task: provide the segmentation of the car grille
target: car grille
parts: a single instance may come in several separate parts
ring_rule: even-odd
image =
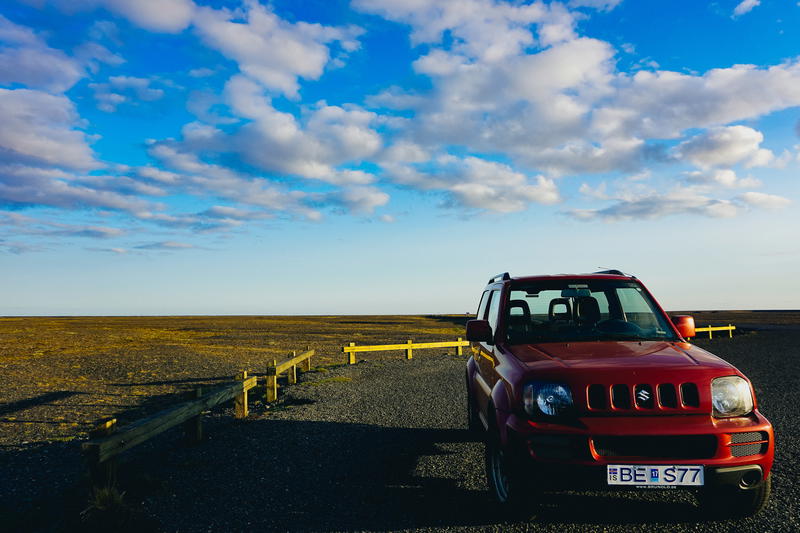
[[[755,455],[766,453],[768,446],[768,434],[765,432],[744,432],[731,434],[731,455],[734,457],[741,457]]]
[[[636,384],[632,386],[627,384],[614,384],[610,385],[592,384],[587,387],[587,404],[589,411],[608,411],[627,410],[631,409],[661,411],[695,409],[699,408],[700,402],[698,387],[695,383],[682,383],[678,385],[671,383],[662,383],[654,386],[650,384]]]
[[[604,457],[629,457],[663,459],[706,459],[715,456],[718,441],[714,435],[679,435],[677,436],[599,436],[593,438],[593,444],[597,454]]]

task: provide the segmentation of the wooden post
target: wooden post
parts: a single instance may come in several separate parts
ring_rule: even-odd
[[[411,347],[413,343],[413,341],[409,339],[406,343],[410,346],[406,349],[406,356],[407,360],[411,360],[413,355],[413,351]]]
[[[729,338],[731,338],[733,337],[732,330],[733,332],[733,328],[731,324],[729,324],[728,327],[729,334]]]
[[[356,363],[355,353],[354,351],[350,351],[349,353],[348,364],[352,365]],[[356,343],[353,342],[349,343],[349,347],[354,347]]]
[[[709,339],[712,339],[713,337],[712,331],[712,327],[711,325],[707,326],[709,327],[708,334],[709,332]]]
[[[186,421],[184,425],[184,429],[186,441],[190,443],[196,443],[201,441],[203,437],[202,424],[202,412],[196,416]],[[186,396],[188,400],[198,399],[202,397],[202,387],[198,387],[191,391],[187,392]]]
[[[272,366],[267,368],[267,374],[265,386],[265,399],[266,403],[270,403],[276,401],[278,396],[277,369],[277,360],[272,360]]]
[[[116,456],[100,463],[98,456],[87,456],[90,479],[93,488],[102,488],[114,486],[116,481]],[[117,429],[117,418],[109,418],[99,423],[94,429],[89,431],[89,439],[95,439],[111,436]]]
[[[287,371],[288,384],[297,384],[297,365],[292,365]],[[292,358],[296,357],[296,351],[292,351]]]
[[[304,371],[310,372],[312,367],[311,364],[311,357],[308,357],[305,361],[305,367]],[[311,350],[310,346],[307,346],[307,350],[305,351],[309,351]]]
[[[456,348],[456,355],[460,356],[463,355],[463,350],[461,345],[459,344]],[[460,344],[462,340],[462,339],[460,336],[457,340]]]
[[[248,414],[248,392],[243,386],[241,393],[235,397],[235,418],[240,419],[246,418]],[[242,371],[237,376],[237,380],[244,381],[247,377],[247,371]]]

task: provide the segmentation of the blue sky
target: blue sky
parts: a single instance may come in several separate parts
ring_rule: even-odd
[[[376,0],[245,1],[161,0],[19,0],[0,7],[0,314],[233,314],[428,313],[472,311],[487,277],[503,270],[516,275],[616,268],[638,274],[668,309],[798,309],[800,265],[798,172],[800,161],[800,3],[774,0],[567,0],[563,2]]]

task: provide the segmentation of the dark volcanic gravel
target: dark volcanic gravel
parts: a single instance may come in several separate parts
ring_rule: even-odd
[[[267,410],[256,404],[249,420],[235,422],[229,409],[219,409],[206,419],[207,440],[197,446],[180,446],[178,430],[134,451],[129,463],[120,471],[120,488],[133,511],[131,529],[163,531],[396,531],[400,530],[561,531],[800,531],[798,476],[798,374],[800,331],[773,331],[696,342],[730,361],[748,375],[756,386],[760,407],[776,427],[778,450],[774,472],[774,492],[768,509],[756,518],[739,521],[710,521],[699,513],[690,494],[678,491],[546,493],[524,520],[510,520],[490,505],[484,479],[483,443],[472,441],[464,428],[464,358],[422,351],[412,360],[377,361],[305,374],[300,385],[282,389],[283,402]],[[49,530],[78,528],[72,505],[67,505],[67,521]]]

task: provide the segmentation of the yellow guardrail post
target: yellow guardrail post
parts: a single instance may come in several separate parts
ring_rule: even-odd
[[[411,360],[413,356],[413,352],[412,348],[413,340],[408,339],[410,340],[407,340],[408,347],[406,350],[406,358],[407,360]]]
[[[458,343],[456,347],[455,346],[457,356],[463,355],[463,351],[462,346],[460,343],[462,342],[462,338],[460,336],[457,340]]]
[[[297,384],[297,369],[296,365],[291,365],[287,370],[287,374],[288,384]],[[292,358],[296,358],[296,351],[292,351]]]
[[[235,398],[235,418],[240,419],[245,419],[248,415],[248,390],[243,386],[241,392]],[[244,381],[248,379],[247,371],[242,371],[237,376],[237,380],[242,382],[244,386]]]
[[[265,400],[267,404],[276,401],[278,394],[277,371],[277,360],[273,359],[271,367],[267,367],[265,389]]]

